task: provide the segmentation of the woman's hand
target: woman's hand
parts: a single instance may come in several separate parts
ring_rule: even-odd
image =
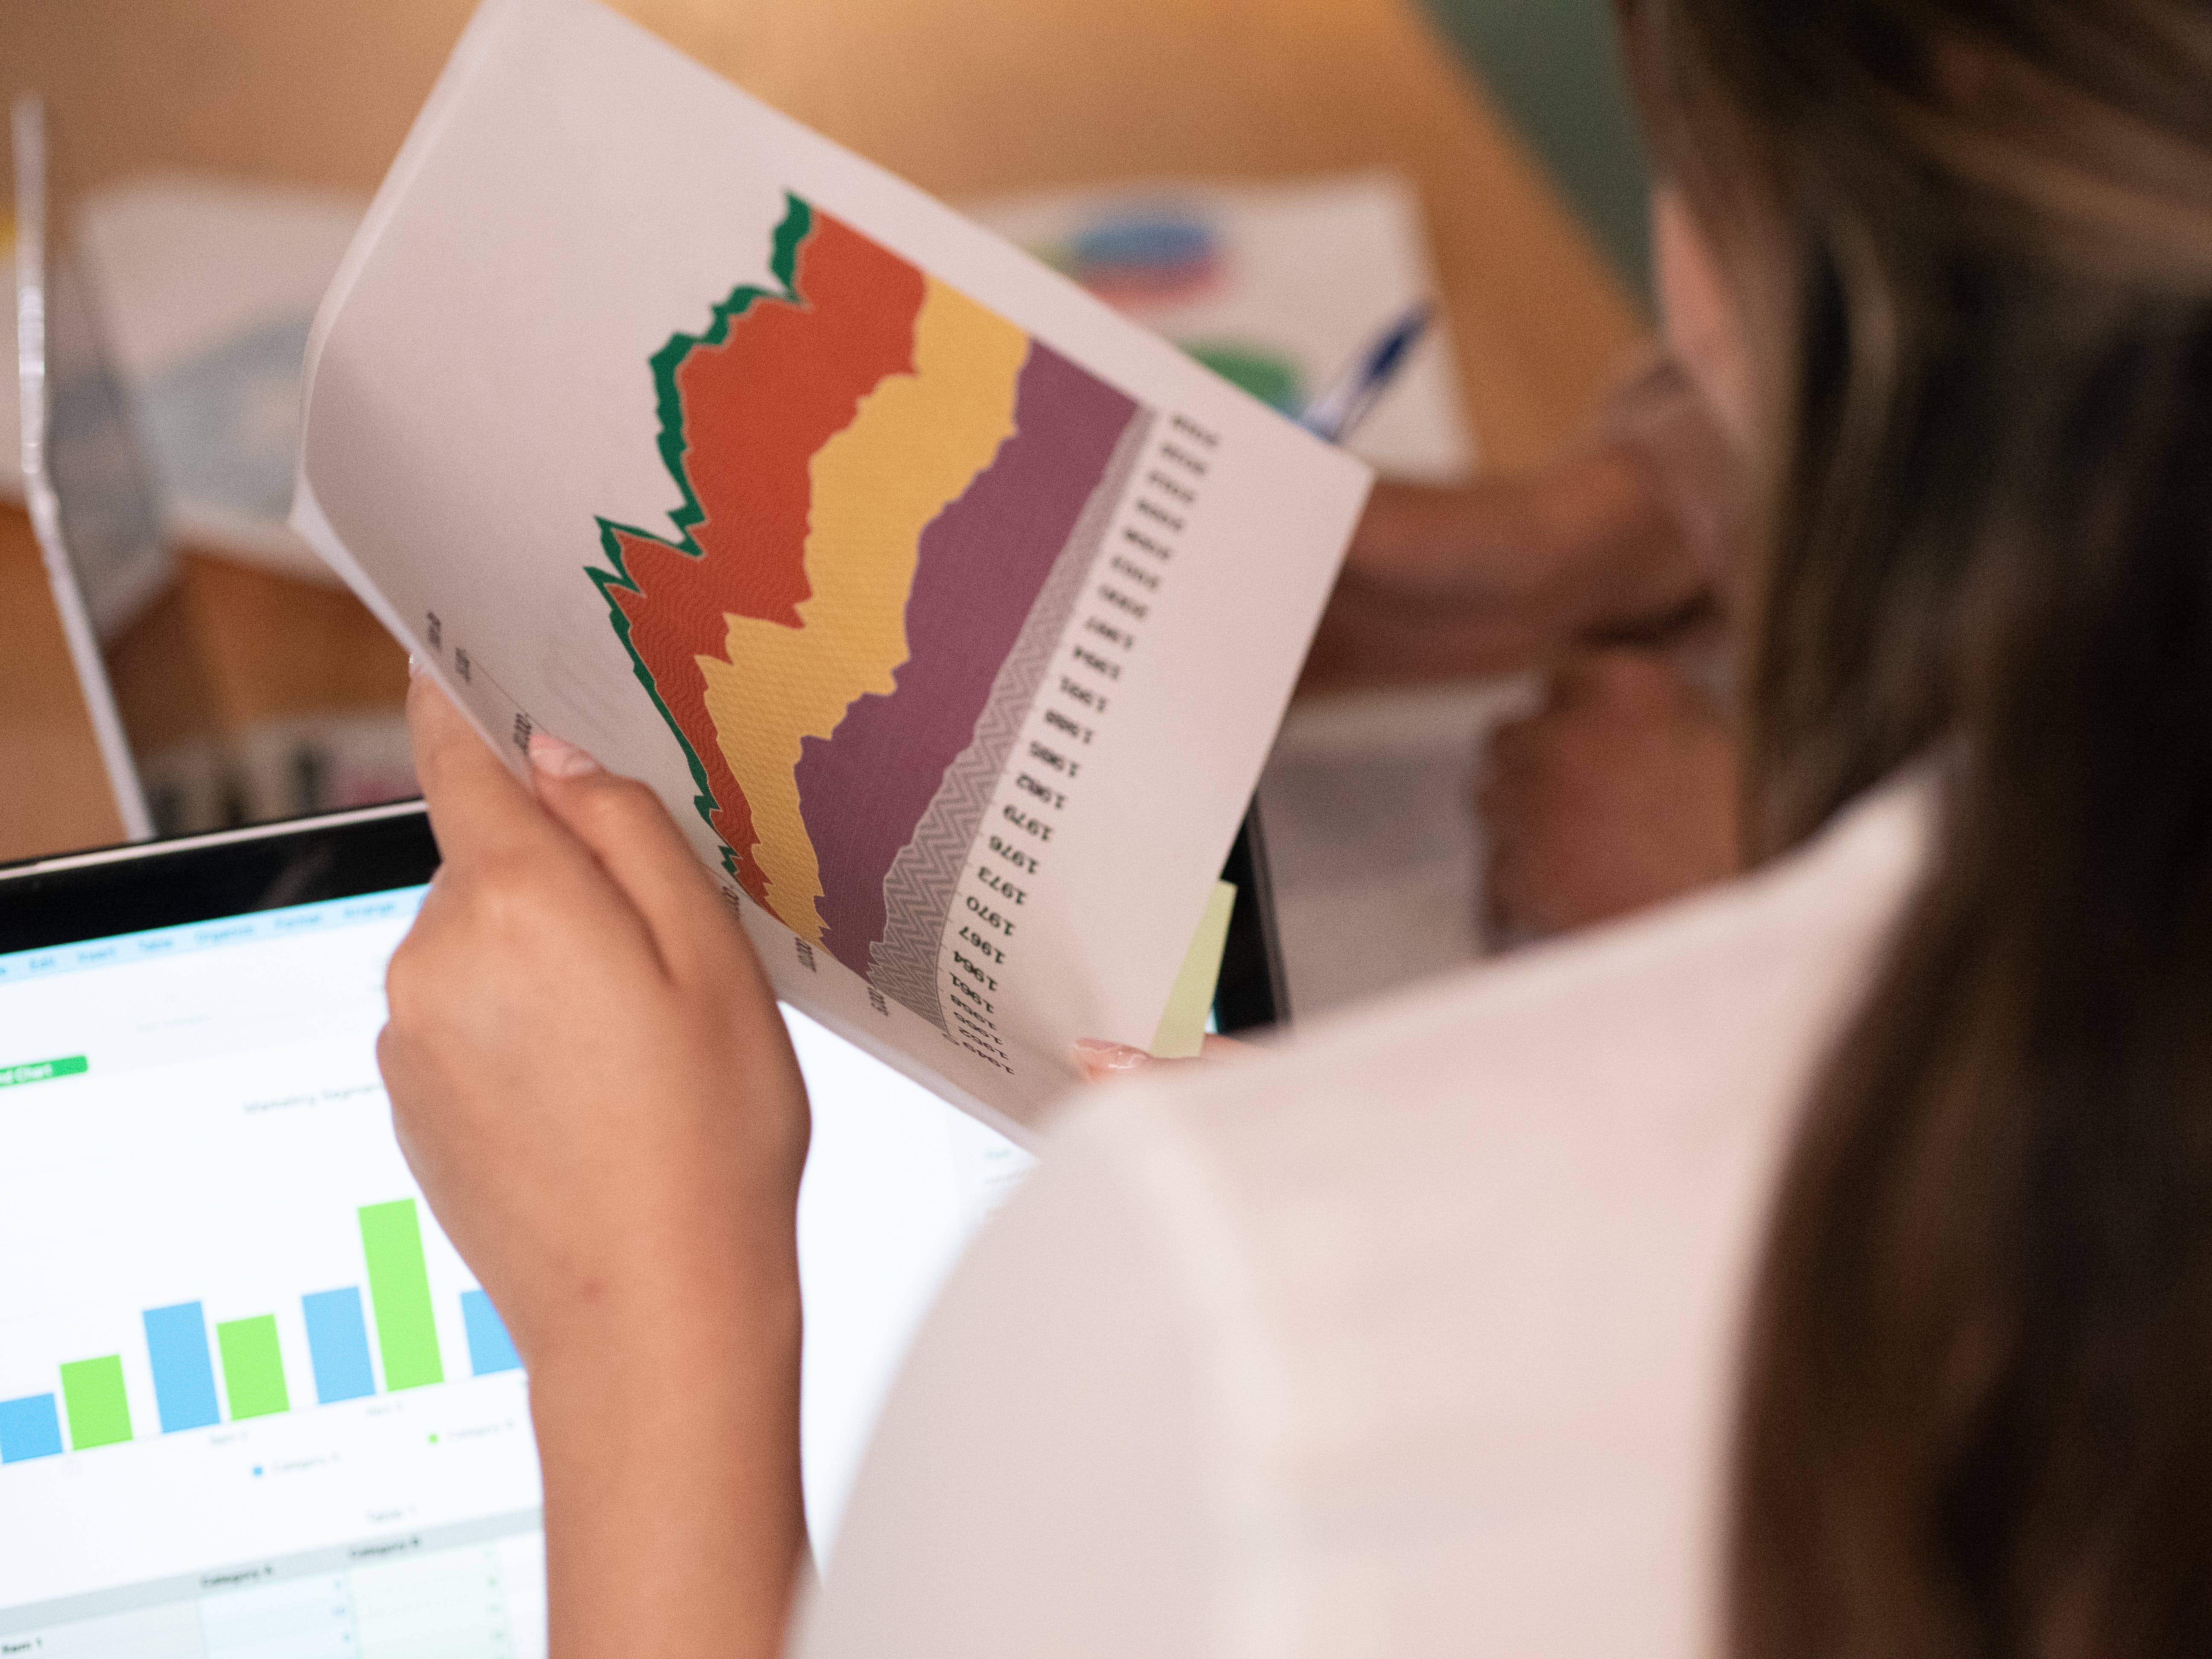
[[[1728,878],[1741,869],[1735,744],[1722,709],[1659,652],[1617,648],[1574,659],[1553,676],[1544,710],[1495,732],[1478,802],[1489,847],[1488,890],[1493,932],[1537,937],[1601,922]]]
[[[531,749],[535,794],[510,775],[426,676],[409,696],[416,761],[443,865],[388,974],[390,1020],[378,1046],[400,1143],[437,1216],[500,1310],[527,1368],[542,1455],[556,1651],[775,1653],[805,1535],[798,1481],[799,1307],[793,1215],[810,1128],[804,1089],[784,1026],[750,945],[658,800],[643,786],[608,775],[579,750],[539,737]]]
[[[378,1047],[401,1144],[447,1230],[489,1290],[531,1369],[557,1361],[586,1320],[666,1293],[669,1274],[711,1262],[710,1239],[789,1231],[809,1133],[803,1085],[772,994],[746,939],[659,802],[642,785],[608,775],[577,750],[540,737],[533,745],[535,796],[509,774],[428,678],[417,677],[409,699],[418,767],[443,865],[388,974],[390,1020]]]
[[[1208,1065],[1249,1056],[1259,1051],[1255,1044],[1211,1033],[1203,1036],[1200,1054],[1194,1059],[1162,1060],[1133,1045],[1101,1039],[1079,1039],[1073,1045],[1073,1057],[1085,1082],[1096,1084],[1111,1082],[1164,1067],[1170,1070],[1195,1065]]]
[[[1379,483],[1359,526],[1305,668],[1306,688],[1480,676],[1522,670],[1580,641],[1653,637],[1724,592],[1738,481],[1733,452],[1700,396],[1674,365],[1656,356],[1616,387],[1587,437],[1559,461],[1531,474],[1489,477],[1460,489]]]

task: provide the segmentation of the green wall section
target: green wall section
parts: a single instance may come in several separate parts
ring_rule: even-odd
[[[1610,0],[1423,0],[1431,16],[1463,54],[1539,154],[1620,271],[1639,295],[1650,292],[1646,170],[1621,64]]]

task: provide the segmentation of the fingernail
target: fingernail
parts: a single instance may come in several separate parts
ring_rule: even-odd
[[[599,763],[585,750],[541,730],[532,732],[529,745],[529,757],[533,768],[549,776],[558,778],[574,778],[600,771]]]
[[[1102,1081],[1133,1073],[1152,1064],[1152,1057],[1140,1048],[1124,1043],[1087,1038],[1076,1040],[1072,1048],[1076,1064],[1091,1081]]]
[[[422,673],[422,665],[419,658],[414,653],[410,653],[408,659],[408,672],[410,680]]]

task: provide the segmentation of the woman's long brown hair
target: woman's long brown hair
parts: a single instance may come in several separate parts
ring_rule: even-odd
[[[1747,1323],[1728,1570],[1731,1650],[1738,1659],[2168,1654],[2212,1650],[2212,6],[2204,0],[1622,0],[1623,24],[1656,151],[1735,277],[1777,436],[1765,462],[1767,554],[1753,586],[1745,715],[1747,820],[1769,854],[1800,843],[1850,798],[1908,763],[1925,767],[1942,802],[1931,866],[1866,1004],[1826,1066],[1784,1175]]]

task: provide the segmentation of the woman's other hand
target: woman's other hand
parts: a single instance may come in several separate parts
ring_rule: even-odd
[[[1490,477],[1459,489],[1379,483],[1362,520],[1304,670],[1306,689],[1480,676],[1522,670],[1581,640],[1650,636],[1711,603],[1725,589],[1738,471],[1729,444],[1691,381],[1667,359],[1655,357],[1622,380],[1583,442],[1553,465],[1527,475]]]
[[[1659,652],[1620,648],[1576,657],[1553,676],[1543,710],[1495,732],[1478,800],[1489,851],[1486,887],[1494,932],[1505,936],[1540,936],[1607,921],[1730,877],[1741,868],[1735,744],[1721,707]]]
[[[416,760],[443,865],[388,974],[390,1019],[378,1046],[400,1143],[435,1212],[504,1316],[529,1372],[544,1473],[556,1648],[569,1651],[772,1653],[778,1649],[804,1535],[796,1456],[799,1319],[793,1214],[810,1130],[804,1089],[785,1028],[750,945],[656,798],[562,743],[532,742],[533,790],[514,779],[427,676],[416,678],[409,696]]]

